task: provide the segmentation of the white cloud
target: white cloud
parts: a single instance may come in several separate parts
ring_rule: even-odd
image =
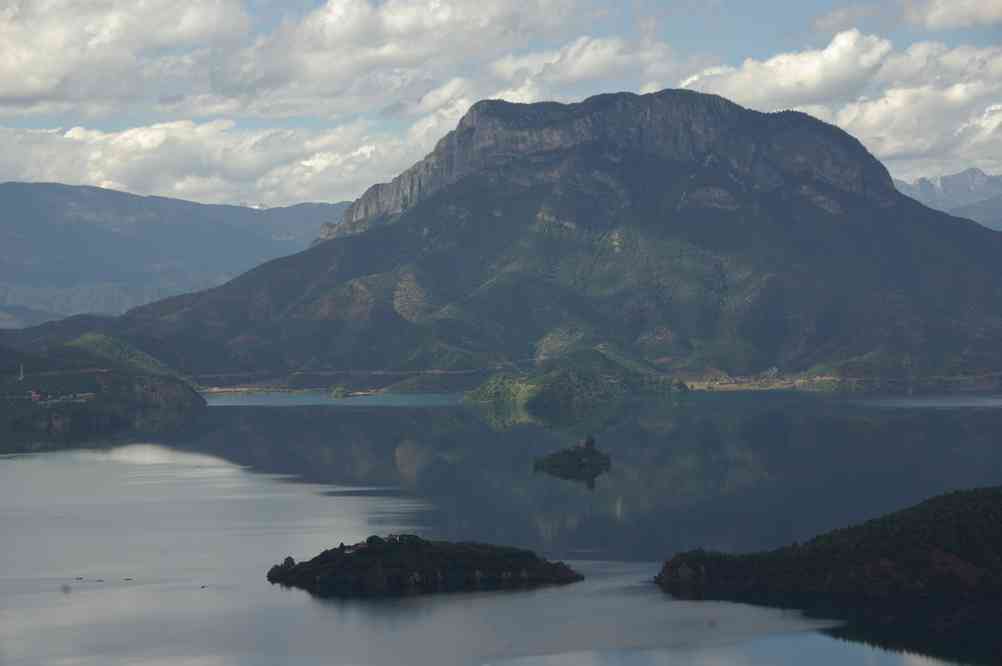
[[[0,143],[8,148],[0,154],[0,180],[52,181],[108,187],[143,194],[156,194],[206,202],[259,201],[270,205],[310,200],[336,200],[353,197],[377,178],[389,178],[418,158],[428,146],[403,138],[374,133],[364,122],[350,123],[331,130],[241,129],[226,119],[206,122],[178,121],[107,132],[81,127],[59,130],[0,129]]]
[[[204,117],[222,113],[266,117],[306,116],[331,118],[413,101],[449,78],[540,40],[565,38],[595,15],[589,0],[329,0],[300,16],[291,16],[262,32],[254,32],[243,0],[8,0],[13,3],[0,10],[0,114],[81,113],[97,116],[121,112],[124,104],[154,108],[164,115],[181,113]]]
[[[309,114],[331,117],[341,114],[389,107],[398,103],[411,104],[445,81],[511,51],[521,49],[536,40],[565,35],[588,16],[580,0],[526,0],[518,3],[504,0],[386,0],[330,0],[296,22],[291,22],[215,64],[212,80],[214,93],[242,100],[246,112],[266,116]]]
[[[837,7],[825,14],[816,18],[813,24],[814,29],[818,32],[831,34],[854,28],[859,28],[861,24],[875,17],[880,13],[880,9],[877,5],[869,4],[854,4],[841,7]]]
[[[764,61],[746,60],[739,68],[720,67],[707,69],[685,81],[682,85],[723,95],[759,110],[800,109],[840,126],[859,138],[900,177],[945,173],[975,165],[992,172],[1002,172],[1002,143],[996,110],[1002,102],[1002,47],[977,48],[969,46],[950,47],[938,42],[919,42],[902,51],[895,51],[885,39],[852,30],[837,34],[826,48],[779,55]]]
[[[679,61],[666,43],[653,38],[645,37],[632,41],[617,37],[603,37],[581,36],[556,49],[506,56],[491,63],[490,70],[506,86],[494,92],[489,96],[519,102],[530,102],[548,99],[565,101],[578,99],[586,94],[598,92],[633,91],[648,92],[665,87],[685,71],[694,67],[691,63]]]
[[[124,2],[112,0],[16,0],[0,12],[0,106],[25,111],[51,111],[80,105],[82,111],[99,112],[124,99],[132,99],[143,94],[152,85],[163,85],[163,81],[145,76],[155,71],[149,67],[160,53],[164,64],[189,68],[196,64],[194,58],[185,62],[172,55],[161,55],[171,50],[196,47],[205,48],[232,40],[246,30],[249,21],[239,0],[147,0],[143,2]]]
[[[717,68],[705,70],[683,82],[683,86],[714,92],[749,105],[785,108],[849,98],[858,94],[878,69],[892,48],[891,42],[872,35],[864,35],[856,30],[849,30],[836,35],[825,49],[780,54],[763,61],[748,59],[738,68]]]
[[[1002,23],[1002,0],[905,0],[905,16],[911,22],[931,30],[953,29],[992,25]]]

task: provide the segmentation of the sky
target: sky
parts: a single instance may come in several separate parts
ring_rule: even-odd
[[[285,204],[353,199],[373,183],[386,181],[425,155],[477,99],[501,98],[516,102],[577,101],[601,92],[649,92],[676,86],[716,93],[759,111],[798,109],[839,126],[860,139],[900,179],[943,175],[971,167],[1002,174],[1002,0],[884,0],[875,2],[734,0],[17,0],[0,0],[0,180],[65,182],[214,203]]]

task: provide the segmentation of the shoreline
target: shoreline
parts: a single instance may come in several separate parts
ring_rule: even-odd
[[[324,394],[334,400],[380,394],[385,392],[381,389],[376,389],[352,391],[347,392],[342,398],[336,398],[330,397],[330,390],[322,388],[293,388],[277,386],[273,387],[251,386],[236,386],[232,387],[202,387],[198,389],[199,393],[205,396],[228,395],[248,395],[274,393],[293,394]]]

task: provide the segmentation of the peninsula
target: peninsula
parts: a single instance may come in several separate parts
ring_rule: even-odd
[[[1002,608],[1002,486],[946,494],[860,525],[827,533],[802,544],[795,544],[769,552],[740,555],[695,551],[677,554],[665,564],[655,581],[666,592],[684,599],[726,600],[802,609],[815,615],[832,617],[943,637],[966,635],[995,626]]]

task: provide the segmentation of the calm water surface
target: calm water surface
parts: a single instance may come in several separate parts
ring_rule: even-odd
[[[102,451],[70,451],[0,457],[0,664],[165,664],[200,665],[259,664],[509,664],[513,666],[589,664],[748,666],[788,664],[912,666],[948,663],[838,640],[818,631],[826,626],[794,614],[739,605],[672,601],[651,584],[657,562],[576,561],[587,581],[569,587],[528,592],[441,596],[377,602],[323,602],[301,592],[270,586],[263,577],[268,567],[289,553],[301,560],[340,542],[355,542],[373,533],[423,531],[438,507],[401,493],[311,483],[253,471],[218,457],[150,444],[138,444]]]
[[[461,404],[463,399],[462,394],[374,394],[335,399],[326,391],[299,391],[289,392],[208,393],[204,396],[209,405],[215,407],[239,406],[244,407],[279,407],[302,406],[360,407],[431,407],[454,406]]]
[[[860,404],[876,407],[907,409],[966,409],[970,408],[997,409],[1002,408],[1002,395],[972,395],[963,395],[923,396],[886,398],[875,398],[860,402]]]

